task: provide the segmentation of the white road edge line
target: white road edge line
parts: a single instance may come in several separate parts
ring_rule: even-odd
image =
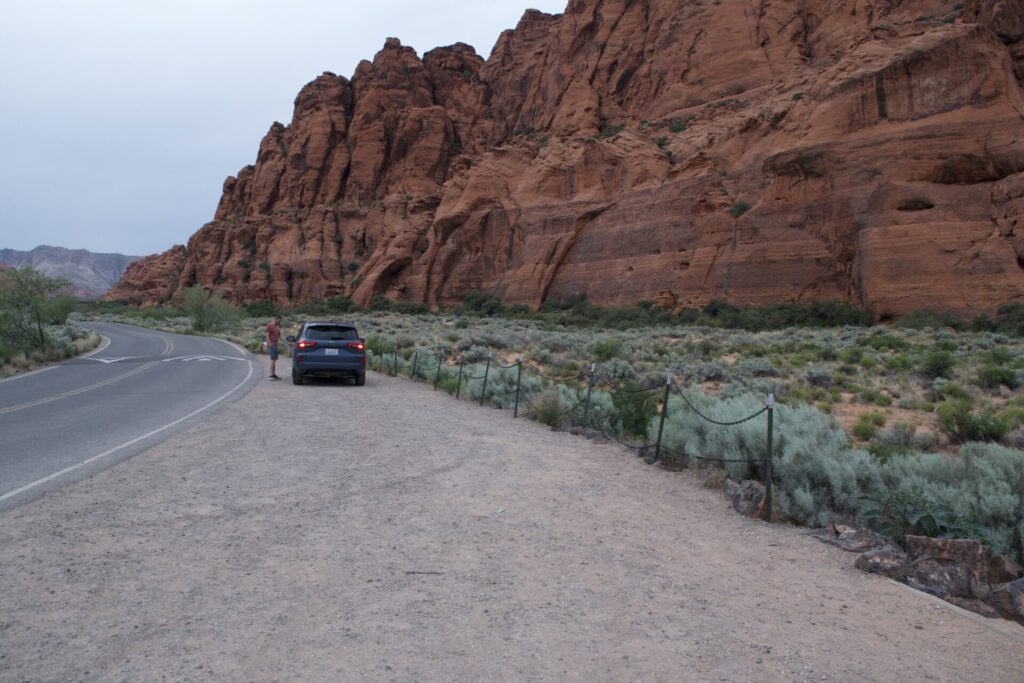
[[[219,340],[227,344],[235,349],[241,353],[243,358],[249,355],[248,352],[234,342],[220,338],[216,338]]]
[[[55,364],[40,369],[25,373],[20,374],[4,379],[0,379],[0,383],[8,382],[34,375],[57,368],[61,364]],[[103,335],[100,335],[103,342],[101,345],[92,351],[79,357],[86,358],[100,352],[110,344],[110,339]]]
[[[234,393],[250,380],[254,372],[253,363],[248,361],[249,371],[245,379],[226,393],[202,407],[174,421],[97,455],[91,457],[77,464],[68,467],[10,492],[0,495],[0,502],[27,491],[112,454],[127,447],[144,440],[195,416],[209,409]]]

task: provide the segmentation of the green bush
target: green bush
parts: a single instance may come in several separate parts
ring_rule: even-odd
[[[29,266],[23,268],[0,271],[0,352],[5,360],[20,352],[32,349],[45,349],[51,344],[46,331],[49,325],[64,325],[75,303],[66,295],[60,294],[60,290],[69,284],[66,280],[49,278]]]
[[[244,310],[245,314],[254,318],[269,318],[280,313],[276,304],[270,301],[263,300],[244,305]]]
[[[948,351],[936,349],[932,349],[925,353],[922,359],[920,368],[925,375],[932,378],[944,377],[948,377],[956,362],[954,356]]]
[[[193,285],[185,290],[183,297],[183,308],[188,317],[191,318],[192,330],[199,332],[205,332],[220,329],[236,318],[238,313],[237,309],[215,292],[208,292],[199,285]]]
[[[861,495],[880,486],[877,463],[867,452],[850,450],[845,435],[828,416],[809,406],[792,407],[780,404],[775,408],[774,467],[779,512],[784,519],[811,525],[825,525],[835,513],[855,515],[859,512]],[[736,426],[724,427],[705,422],[674,396],[670,399],[663,444],[691,459],[702,456],[725,459],[724,467],[735,480],[762,478],[766,444],[766,422],[763,416]],[[686,396],[702,413],[719,421],[727,422],[750,415],[763,408],[763,399],[750,395],[721,400],[713,398],[697,389],[689,389]],[[657,420],[651,420],[647,437],[652,440],[657,436]]]
[[[978,412],[973,410],[969,401],[961,400],[947,400],[938,405],[937,410],[940,428],[955,443],[1000,441],[1009,431],[1011,426],[1006,417],[987,410]]]
[[[605,362],[615,358],[619,358],[622,354],[623,348],[623,344],[621,340],[615,339],[602,339],[595,342],[592,349],[593,356],[597,362]]]
[[[978,375],[978,384],[983,387],[989,389],[995,389],[1001,386],[1005,386],[1011,389],[1016,388],[1018,384],[1017,372],[1011,368],[994,365],[988,365],[980,369]]]
[[[643,436],[647,431],[648,425],[657,413],[658,407],[658,397],[654,392],[642,390],[641,386],[632,380],[627,380],[611,391],[611,399],[618,412],[620,422],[625,433],[630,435]]]
[[[918,526],[926,513],[932,512],[934,527],[928,530],[933,535],[977,538],[989,544],[995,553],[1011,553],[1019,561],[1024,560],[1024,452],[992,444],[969,443],[962,447],[959,456],[944,454],[923,454],[894,459],[881,468],[881,474],[887,489],[911,504],[913,514],[896,520],[905,530],[913,528],[913,517],[918,517]]]
[[[924,329],[928,328],[937,329],[947,328],[958,329],[962,326],[958,317],[951,313],[947,312],[922,310],[912,312],[898,319],[894,324],[898,327],[913,329]]]
[[[563,411],[566,409],[563,406],[560,394],[557,389],[548,389],[537,396],[533,403],[534,415],[535,419],[543,424],[555,428],[560,427],[564,419]]]
[[[750,210],[753,207],[748,202],[742,201],[735,201],[730,209],[730,213],[734,218],[738,218]]]

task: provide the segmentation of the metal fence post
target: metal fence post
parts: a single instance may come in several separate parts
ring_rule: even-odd
[[[440,355],[438,359],[438,365],[433,386],[434,390],[436,391],[440,376],[442,367],[444,364],[444,360],[445,348],[441,347]]]
[[[393,363],[394,377],[398,377],[398,373],[397,350],[397,345],[395,345],[393,352]]]
[[[583,428],[589,428],[589,414],[591,406],[591,399],[594,376],[596,369],[596,363],[593,362],[588,377],[588,384],[584,417],[583,422]]]
[[[415,381],[417,372],[418,358],[418,348],[414,350],[413,362],[411,374],[411,379]]]
[[[464,354],[461,354],[459,360],[459,370],[457,386],[456,398],[459,399],[461,392],[461,384],[463,376],[464,360]]]
[[[486,395],[489,371],[491,363],[492,356],[492,352],[488,352],[487,361],[483,383],[481,390],[481,394],[479,404],[482,407],[485,395]]]
[[[666,371],[666,380],[665,389],[658,433],[656,446],[655,461],[660,460],[662,439],[665,422],[667,416],[669,395],[672,381],[672,376],[670,371]]]
[[[767,522],[772,522],[772,482],[773,476],[772,471],[773,449],[773,418],[775,397],[773,393],[769,393],[767,407],[767,444],[765,464],[765,478],[764,482],[765,488],[764,512],[763,519]]]
[[[517,418],[518,414],[518,409],[520,397],[520,391],[523,368],[523,358],[521,355],[517,362],[518,373],[517,378],[517,384],[515,397],[514,414],[514,418]]]

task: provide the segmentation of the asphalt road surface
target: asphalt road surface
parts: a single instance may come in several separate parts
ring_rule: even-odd
[[[125,460],[202,419],[224,405],[244,396],[265,372],[256,359],[235,344],[219,339],[172,334],[109,323],[84,324],[104,337],[96,352],[0,382],[0,510],[11,508]]]

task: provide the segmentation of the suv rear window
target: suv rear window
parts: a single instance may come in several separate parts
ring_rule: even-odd
[[[307,339],[317,341],[329,341],[356,340],[358,337],[355,329],[350,327],[338,326],[318,326],[306,328],[305,336]]]

